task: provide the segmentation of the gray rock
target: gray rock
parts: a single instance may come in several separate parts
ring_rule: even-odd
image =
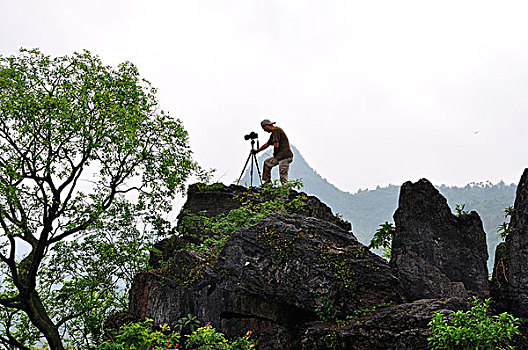
[[[426,298],[467,297],[465,290],[470,290],[472,294],[486,298],[489,294],[488,274],[486,265],[487,257],[486,237],[480,218],[476,212],[458,216],[452,215],[446,200],[426,178],[415,183],[407,182],[402,185],[400,193],[399,206],[394,216],[396,231],[393,239],[390,265],[394,268],[403,286],[406,300],[411,301]]]
[[[360,350],[426,350],[428,343],[427,338],[431,336],[431,331],[428,324],[436,313],[448,314],[457,310],[466,310],[468,305],[466,299],[451,298],[434,300],[426,299],[382,308],[372,311],[368,311],[341,323],[330,327],[320,322],[309,325],[303,330],[301,344],[303,349],[337,349]]]
[[[303,324],[318,320],[316,308],[325,308],[325,302],[330,303],[335,313],[332,317],[343,317],[356,310],[382,303],[396,303],[401,301],[398,282],[387,263],[356,240],[352,234],[328,222],[319,219],[297,215],[271,214],[252,227],[235,232],[228,240],[216,262],[186,250],[179,251],[171,265],[163,270],[141,273],[136,276],[130,295],[130,312],[140,318],[150,317],[157,323],[175,324],[178,319],[189,313],[196,315],[204,322],[210,322],[229,337],[241,336],[249,329],[259,339],[260,349],[288,349],[298,336]]]
[[[518,317],[528,318],[528,169],[525,169],[518,186],[514,206],[514,211],[512,215],[510,223],[511,233],[507,235],[505,242],[500,244],[496,250],[496,255],[492,281],[492,296],[496,302],[496,306],[499,311],[506,311]]]
[[[242,186],[234,185],[226,186],[220,183],[211,185],[197,184],[189,186],[187,194],[187,199],[178,216],[178,227],[180,227],[181,218],[188,213],[197,214],[204,211],[206,216],[211,217],[221,214],[227,214],[232,210],[241,207],[244,202],[247,205],[254,205],[276,199],[273,195],[258,187],[247,188]],[[306,216],[315,217],[327,221],[348,231],[351,231],[351,224],[340,219],[334,215],[329,207],[314,196],[310,196],[302,192],[291,190],[286,201],[290,200],[300,195],[306,197],[303,201],[306,205],[298,210],[294,213]]]
[[[209,185],[199,183],[188,186],[187,199],[178,216],[177,231],[184,235],[174,236],[158,242],[154,245],[159,254],[150,254],[149,265],[156,269],[160,268],[164,263],[173,259],[174,253],[184,248],[187,243],[201,243],[192,235],[205,236],[210,233],[198,231],[194,227],[190,228],[183,224],[183,218],[203,213],[207,218],[223,214],[228,215],[231,210],[240,208],[243,204],[248,207],[254,207],[271,200],[278,199],[277,195],[263,189],[254,187],[250,188],[236,185],[226,186],[220,183]],[[351,224],[335,216],[329,207],[314,196],[309,196],[302,192],[291,190],[287,196],[279,198],[287,203],[302,198],[303,205],[293,209],[294,213],[323,220],[335,225],[346,231],[351,231]]]
[[[209,322],[230,338],[242,336],[250,329],[259,341],[258,349],[426,349],[430,330],[428,323],[436,312],[446,313],[467,309],[467,289],[477,296],[488,296],[485,234],[479,217],[475,212],[457,217],[451,213],[444,197],[425,179],[413,184],[409,182],[402,186],[399,208],[395,214],[396,229],[390,265],[383,259],[373,254],[349,232],[350,226],[334,216],[328,207],[313,197],[306,197],[307,204],[295,214],[270,214],[254,226],[231,233],[219,255],[200,253],[188,250],[189,236],[175,236],[156,245],[162,254],[150,258],[155,269],[137,275],[130,290],[129,317],[135,319],[151,318],[158,324],[167,323],[174,326],[177,321],[188,314],[196,315],[203,323]],[[257,189],[218,185],[207,187],[195,185],[189,191],[189,198],[180,215],[205,211],[208,216],[225,214],[245,203],[256,205],[271,198]],[[504,262],[503,278],[498,289],[510,293],[503,301],[508,307],[525,304],[513,302],[522,288],[526,271],[522,255],[528,245],[518,228],[518,238],[510,237],[504,245],[497,260]],[[522,335],[512,342],[521,349],[528,343]],[[511,246],[518,250],[513,254],[522,263],[513,269]],[[526,219],[519,217],[514,220],[519,227],[526,227]],[[528,202],[520,212],[528,212]],[[209,233],[192,232],[207,237]],[[333,321],[329,323],[321,322],[321,318]]]
[[[511,308],[511,296],[507,295],[510,293],[509,288],[509,282],[510,260],[509,258],[510,244],[506,242],[498,244],[495,251],[495,257],[490,292],[492,298],[494,310],[498,313],[506,312],[510,312]]]

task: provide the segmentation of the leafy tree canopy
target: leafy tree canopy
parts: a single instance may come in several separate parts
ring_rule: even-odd
[[[136,247],[130,244],[141,230],[139,226],[147,212],[160,212],[171,210],[171,201],[190,176],[202,172],[192,159],[187,133],[180,122],[159,109],[156,92],[149,82],[141,78],[135,64],[126,61],[115,68],[103,65],[99,58],[86,51],[67,56],[53,58],[35,50],[21,50],[18,56],[0,57],[0,273],[3,280],[0,292],[0,327],[5,331],[0,340],[5,347],[26,349],[43,335],[52,349],[64,349],[63,340],[82,328],[85,335],[90,325],[75,323],[80,318],[96,312],[102,301],[110,298],[109,290],[115,287],[116,280],[112,279],[127,256],[133,257]],[[126,242],[124,249],[111,249],[116,239]],[[33,324],[31,329],[16,327],[24,322]],[[97,267],[97,257],[102,259]]]

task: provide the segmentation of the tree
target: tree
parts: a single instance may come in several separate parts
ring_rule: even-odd
[[[65,349],[60,333],[65,324],[86,313],[86,308],[79,306],[84,300],[69,300],[69,288],[79,288],[79,282],[68,268],[68,254],[88,247],[90,240],[100,237],[102,232],[118,232],[125,237],[128,231],[137,232],[139,218],[150,212],[169,211],[175,194],[184,189],[186,178],[199,171],[188,145],[188,137],[180,121],[159,110],[154,90],[148,81],[140,78],[137,68],[128,61],[115,68],[103,65],[99,58],[86,51],[68,56],[52,58],[36,50],[21,50],[18,56],[0,57],[0,272],[4,275],[0,294],[0,315],[4,318],[5,335],[0,336],[0,342],[7,346],[26,349],[23,340],[32,339],[40,335],[12,327],[15,322],[27,320],[45,337],[51,349]],[[70,305],[67,313],[45,306],[58,304],[60,294]],[[85,280],[84,290],[90,293],[90,280]],[[109,249],[106,253],[119,255],[123,252]],[[85,276],[96,274],[92,269]]]

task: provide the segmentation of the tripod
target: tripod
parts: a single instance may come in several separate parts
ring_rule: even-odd
[[[243,169],[239,178],[236,184],[240,184],[241,179],[243,175],[250,160],[251,158],[250,177],[250,187],[252,187],[253,177],[253,171],[254,167],[256,167],[259,177],[260,183],[262,184],[261,174],[260,171],[257,160],[256,153],[253,152],[255,142],[252,138],[251,143],[251,148],[252,148],[248,157],[246,161]],[[259,148],[259,144],[257,140],[257,148]]]

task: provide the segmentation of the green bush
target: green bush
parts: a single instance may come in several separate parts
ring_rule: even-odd
[[[382,251],[382,256],[388,259],[392,258],[391,257],[391,248],[392,240],[394,236],[396,228],[392,223],[386,222],[384,224],[380,224],[378,229],[375,233],[368,247],[370,249],[378,249]]]
[[[511,233],[511,223],[508,221],[507,223],[506,221],[497,227],[497,234],[498,232],[500,238],[504,240],[509,233]],[[514,210],[513,206],[509,206],[504,209],[504,218],[506,219],[512,216]]]
[[[519,320],[511,315],[506,313],[492,316],[488,315],[490,299],[482,301],[473,296],[473,307],[468,311],[457,311],[447,316],[437,313],[433,318],[429,324],[432,330],[432,337],[428,338],[430,349],[460,350],[487,349],[515,349],[506,343],[514,335],[519,334]]]
[[[203,327],[197,328],[191,327],[193,330],[188,336],[172,330],[167,324],[153,328],[153,321],[147,318],[144,322],[131,323],[123,326],[117,335],[114,335],[112,339],[103,343],[98,346],[97,350],[141,350],[145,349],[152,350],[184,349],[189,350],[247,350],[254,349],[257,343],[257,340],[250,340],[251,331],[248,331],[245,336],[236,339],[232,341],[227,340],[223,333],[219,332],[209,324]],[[177,324],[183,328],[196,324],[197,318],[189,315]]]
[[[252,331],[248,331],[244,337],[240,337],[230,343],[224,336],[224,335],[216,330],[209,324],[198,329],[189,336],[185,344],[187,349],[198,350],[248,350],[253,349],[256,345],[256,341],[249,339]]]
[[[305,194],[293,192],[303,186],[299,180],[295,180],[282,185],[263,184],[256,192],[249,192],[237,198],[242,201],[242,206],[232,210],[227,214],[220,214],[212,217],[208,217],[205,211],[195,214],[186,211],[180,221],[180,231],[185,235],[189,235],[190,232],[200,232],[200,234],[191,234],[199,243],[188,244],[186,248],[198,252],[207,254],[218,255],[223,247],[229,235],[238,230],[255,225],[263,218],[270,213],[287,213],[289,214],[301,212],[306,206],[307,198]]]
[[[455,207],[456,214],[454,214],[458,217],[466,215],[468,215],[470,211],[464,210],[466,206],[465,204],[459,205],[461,204],[456,204]]]
[[[155,330],[153,330],[153,320],[147,318],[144,322],[130,323],[123,326],[113,340],[104,342],[98,346],[98,350],[136,350],[150,349],[155,350],[174,349],[178,349],[180,341],[180,334],[171,330],[167,324],[162,325]]]

